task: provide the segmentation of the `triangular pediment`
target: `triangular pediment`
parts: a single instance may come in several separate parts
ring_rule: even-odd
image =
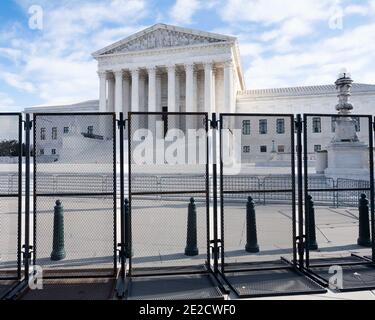
[[[137,51],[168,48],[175,47],[187,46],[223,42],[236,40],[235,38],[217,34],[183,28],[162,24],[158,24],[148,28],[129,37],[94,53],[93,55],[96,56],[119,53],[125,53]]]

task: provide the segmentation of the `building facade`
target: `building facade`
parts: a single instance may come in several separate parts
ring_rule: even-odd
[[[257,90],[247,90],[243,75],[237,38],[162,24],[157,24],[153,26],[93,53],[98,63],[99,88],[99,99],[74,105],[50,107],[28,108],[24,112],[88,112],[92,111],[109,112],[199,112],[273,114],[296,114],[311,113],[334,114],[337,101],[337,91],[334,85],[328,85]],[[268,163],[272,160],[280,162],[287,162],[291,153],[291,127],[290,118],[283,116],[251,116],[241,115],[231,125],[231,130],[236,129],[241,132],[241,160],[245,162]],[[313,161],[317,151],[324,150],[334,135],[334,118],[317,116],[309,118],[307,129],[309,133],[309,155]],[[353,83],[352,100],[355,114],[372,114],[375,103],[375,85]],[[57,142],[47,140],[52,138],[52,130],[57,130],[57,141],[69,129],[69,124],[61,123],[57,129],[46,128],[46,147],[39,151],[47,155],[59,155],[59,147]],[[367,141],[368,127],[364,120],[358,120],[357,130],[359,138]],[[95,134],[102,135],[100,125],[86,123],[78,130],[84,132],[90,129]]]

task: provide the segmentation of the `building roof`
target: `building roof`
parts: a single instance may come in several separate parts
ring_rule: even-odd
[[[51,105],[29,107],[25,108],[24,112],[31,112],[36,113],[41,112],[39,113],[48,112],[84,112],[88,112],[97,111],[99,108],[99,100],[87,100],[89,101],[85,101],[73,104],[51,106]]]
[[[238,93],[240,97],[244,98],[271,97],[275,97],[284,96],[288,97],[295,96],[328,95],[333,95],[337,94],[337,90],[335,85],[317,85],[315,86],[309,86],[291,87],[279,88],[261,89],[245,90]],[[364,93],[369,92],[375,94],[375,85],[369,84],[353,83],[352,89],[352,93]]]
[[[92,54],[94,58],[104,55],[118,53],[124,53],[132,51],[147,50],[158,48],[164,48],[180,46],[188,46],[193,44],[221,42],[235,42],[238,40],[234,37],[208,32],[197,30],[159,23],[140,31],[123,39],[101,49]],[[175,36],[167,37],[167,34],[183,36],[183,40],[179,39]]]

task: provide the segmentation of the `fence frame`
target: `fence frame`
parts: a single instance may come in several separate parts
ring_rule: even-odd
[[[23,124],[22,113],[11,112],[13,113],[0,113],[0,118],[5,117],[13,117],[18,118],[18,162],[17,175],[18,179],[17,186],[17,193],[0,194],[0,198],[17,198],[17,243],[15,244],[15,248],[17,253],[16,270],[16,276],[7,277],[2,277],[0,273],[0,280],[11,280],[20,281],[22,277],[21,261],[22,261],[21,253],[22,247],[22,200],[22,170],[23,148]]]
[[[309,226],[307,222],[309,218],[306,199],[310,192],[322,192],[331,190],[329,189],[319,189],[309,188],[308,183],[308,137],[312,134],[307,131],[307,119],[314,117],[329,118],[336,117],[354,117],[367,119],[368,123],[369,163],[369,187],[357,188],[339,188],[337,180],[331,191],[336,193],[344,191],[368,191],[370,194],[369,204],[370,204],[371,235],[372,247],[372,256],[368,258],[354,254],[350,255],[358,261],[348,261],[343,257],[336,257],[334,263],[328,258],[318,259],[323,262],[311,265],[310,251],[307,245],[304,245],[304,251],[300,257],[300,264],[307,275],[323,286],[328,287],[330,282],[312,269],[315,267],[325,267],[333,265],[338,265],[344,268],[347,266],[351,267],[360,266],[365,266],[374,267],[375,259],[375,244],[374,231],[375,225],[374,218],[375,206],[374,197],[375,193],[374,188],[374,130],[375,128],[372,115],[365,115],[351,114],[347,115],[331,114],[307,113],[303,115],[303,152],[299,157],[304,159],[304,171],[303,175],[304,179],[304,213],[305,229],[302,237],[307,244],[309,240]],[[355,289],[350,287],[338,289],[343,292],[347,291],[364,290],[371,288],[375,288],[375,284],[368,286],[362,285],[362,287],[356,287]],[[374,272],[375,275],[375,267]]]
[[[132,111],[128,113],[127,123],[128,127],[128,183],[129,203],[129,213],[130,235],[128,238],[130,242],[128,247],[132,250],[132,196],[149,195],[155,194],[160,196],[165,195],[178,193],[193,194],[205,194],[206,216],[206,242],[207,250],[206,254],[207,260],[205,266],[208,272],[211,272],[211,259],[210,246],[211,242],[210,237],[210,228],[211,224],[210,217],[210,199],[209,176],[209,139],[208,135],[209,129],[209,115],[205,112],[136,112]],[[160,192],[161,191],[153,192],[132,192],[132,146],[131,142],[132,130],[132,116],[142,116],[140,115],[151,116],[201,116],[204,121],[204,128],[206,132],[206,154],[205,175],[206,181],[205,190],[193,191],[184,191],[182,190],[170,192],[166,191]],[[152,270],[160,270],[160,268],[150,268],[150,273],[147,274],[143,273],[140,275],[135,274],[132,261],[132,257],[128,257],[128,277],[162,275],[170,275],[193,274],[200,274],[203,272],[198,270],[184,271],[170,271],[171,266],[166,268],[165,272],[159,272],[153,273]]]
[[[84,278],[101,278],[116,277],[118,268],[117,263],[117,174],[116,170],[117,162],[116,163],[117,146],[116,139],[117,135],[116,114],[111,112],[70,112],[58,113],[34,113],[32,121],[33,131],[33,211],[33,248],[32,257],[33,265],[37,265],[37,241],[38,237],[37,232],[37,197],[71,197],[80,196],[84,197],[97,196],[112,196],[113,200],[113,266],[111,275],[104,275],[95,273],[95,268],[92,269],[94,272],[89,271],[90,268],[81,269],[87,274],[77,275],[69,275],[69,270],[68,268],[57,275],[43,275],[43,278],[48,279]],[[57,117],[66,116],[99,116],[112,116],[112,129],[113,151],[112,159],[113,167],[113,192],[105,192],[93,193],[87,192],[47,193],[37,194],[37,182],[36,178],[37,174],[36,148],[37,134],[36,129],[37,117],[46,117],[47,116]]]

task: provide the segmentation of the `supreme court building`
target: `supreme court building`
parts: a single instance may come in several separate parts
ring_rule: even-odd
[[[91,55],[98,61],[99,93],[93,93],[93,100],[71,105],[26,108],[25,112],[88,112],[92,111],[109,112],[184,112],[249,113],[336,113],[337,93],[334,83],[336,79],[333,74],[332,84],[286,88],[247,90],[241,63],[239,45],[235,37],[184,28],[163,24],[155,25],[99,50]],[[269,119],[263,116],[241,120],[241,124],[237,124],[242,129],[241,149],[242,161],[254,157],[260,161],[268,161],[271,153],[274,159],[276,154],[280,161],[291,152],[288,138],[290,127],[283,117]],[[375,103],[375,85],[354,83],[352,90],[353,113],[364,114],[372,114]],[[324,149],[333,136],[332,123],[326,119],[315,118],[308,126],[312,133],[309,154]],[[62,137],[72,131],[69,124],[61,122],[61,128],[42,128],[46,133],[46,144],[39,151],[45,155],[54,158],[58,157]],[[89,131],[94,135],[100,132],[97,124],[84,123],[82,128],[76,129],[77,132]],[[357,125],[359,137],[367,135],[366,126]],[[97,94],[99,100],[94,99]]]

